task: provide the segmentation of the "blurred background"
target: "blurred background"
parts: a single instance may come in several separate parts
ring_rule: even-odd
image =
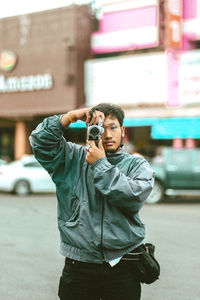
[[[169,146],[188,149],[199,148],[200,144],[200,41],[200,0],[135,0],[97,1],[82,1],[86,5],[80,5],[81,1],[56,1],[59,5],[69,2],[70,5],[44,11],[43,3],[42,11],[1,18],[0,23],[0,157],[6,160],[20,159],[23,155],[31,153],[28,137],[32,129],[46,116],[63,113],[80,107],[94,105],[100,102],[112,102],[120,105],[125,109],[126,143],[132,145],[132,150],[149,157],[155,156],[158,146]],[[85,138],[84,124],[76,123],[66,133],[67,138],[84,142]],[[15,13],[20,13],[19,0],[18,9]]]
[[[200,0],[144,0],[40,1],[27,2],[7,0],[0,12],[0,189],[1,213],[1,238],[0,251],[8,254],[8,260],[4,262],[3,269],[6,275],[2,282],[2,300],[17,299],[23,300],[30,299],[37,300],[56,299],[56,291],[55,278],[48,278],[44,293],[30,295],[27,289],[25,294],[17,287],[19,295],[8,293],[7,283],[11,277],[6,267],[11,264],[11,273],[17,275],[17,268],[21,262],[24,266],[21,279],[22,283],[27,270],[24,254],[32,257],[39,254],[34,249],[38,247],[28,235],[29,231],[42,242],[43,237],[38,235],[33,222],[43,225],[41,214],[45,214],[48,220],[54,220],[55,198],[55,187],[49,176],[34,159],[28,138],[31,132],[45,117],[104,102],[119,104],[125,111],[126,136],[124,142],[126,151],[133,154],[145,156],[156,172],[156,180],[154,190],[146,202],[150,204],[161,203],[162,205],[145,207],[143,214],[151,226],[150,234],[163,252],[158,254],[164,266],[164,279],[153,292],[147,289],[143,299],[176,300],[184,300],[199,299],[200,289],[192,279],[200,275],[196,265],[200,263],[197,255],[200,243],[199,239],[200,157]],[[70,125],[64,135],[69,140],[83,144],[86,140],[86,127],[82,121]],[[53,233],[53,239],[44,240],[44,253],[59,266],[56,250],[57,234]],[[25,222],[27,231],[19,244],[18,238]],[[176,281],[170,272],[171,264],[176,267]],[[52,196],[31,195],[31,193],[48,193],[53,192]],[[38,274],[35,269],[29,281],[36,280]],[[182,268],[186,265],[189,271],[184,278]],[[17,253],[17,262],[13,262],[13,248]],[[48,231],[49,226],[54,227],[47,222],[43,229]],[[18,223],[10,222],[9,214]],[[188,259],[192,253],[193,260],[190,265]],[[61,270],[48,270],[57,274]],[[24,217],[24,210],[31,219]],[[29,282],[25,281],[23,286],[29,286]],[[39,267],[44,263],[37,261]],[[52,253],[51,244],[56,252]],[[14,235],[11,242],[9,235]],[[51,247],[51,255],[47,254]],[[47,261],[45,267],[50,268]],[[183,200],[179,201],[180,195]]]
[[[158,202],[166,195],[199,193],[200,167],[200,24],[200,0],[136,0],[50,1],[46,4],[35,1],[29,6],[19,1],[15,4],[8,0],[0,16],[0,163],[11,162],[32,153],[28,138],[31,132],[46,116],[65,113],[78,108],[95,105],[101,102],[120,104],[125,111],[126,136],[124,142],[126,151],[142,155],[148,159],[156,171],[156,186],[149,202],[153,203]],[[18,184],[22,177],[16,178],[7,186],[1,174],[11,170],[5,168],[0,173],[0,189],[24,193],[34,189],[34,185],[29,179]],[[84,144],[86,140],[86,128],[83,122],[72,123],[64,135],[68,140]],[[34,162],[27,167],[37,167]],[[20,190],[16,185],[20,185]]]

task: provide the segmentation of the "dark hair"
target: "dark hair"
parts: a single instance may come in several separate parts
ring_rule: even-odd
[[[120,126],[123,126],[124,114],[124,112],[120,106],[114,104],[104,103],[100,103],[92,108],[92,111],[98,110],[104,113],[105,117],[109,116],[107,115],[112,115],[112,116],[117,118],[119,122]]]

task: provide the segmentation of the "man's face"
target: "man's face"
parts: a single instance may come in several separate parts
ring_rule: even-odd
[[[102,139],[104,150],[107,152],[115,152],[115,151],[120,145],[124,136],[125,128],[124,126],[120,127],[119,120],[111,115],[108,115],[105,119],[104,124],[103,122],[104,132],[102,135]]]

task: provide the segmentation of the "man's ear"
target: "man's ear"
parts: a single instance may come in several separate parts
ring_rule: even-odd
[[[122,126],[122,136],[124,139],[125,135],[125,126]]]

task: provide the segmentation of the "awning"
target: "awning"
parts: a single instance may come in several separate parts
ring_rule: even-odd
[[[200,138],[200,117],[186,117],[184,118],[166,118],[162,119],[156,118],[125,118],[124,123],[125,127],[151,126],[151,139],[163,139],[186,138]],[[85,122],[80,121],[71,124],[69,128],[75,128],[79,129],[86,128]]]
[[[155,118],[125,118],[124,121],[124,126],[127,127],[145,126],[151,126],[158,120]],[[77,128],[81,129],[82,128],[86,128],[85,122],[81,121],[77,121],[76,123],[72,123],[70,124],[70,128]]]
[[[153,124],[151,132],[151,137],[154,139],[164,139],[185,138],[200,138],[200,118],[191,118],[187,117],[185,118],[175,118],[163,119],[159,119]]]

